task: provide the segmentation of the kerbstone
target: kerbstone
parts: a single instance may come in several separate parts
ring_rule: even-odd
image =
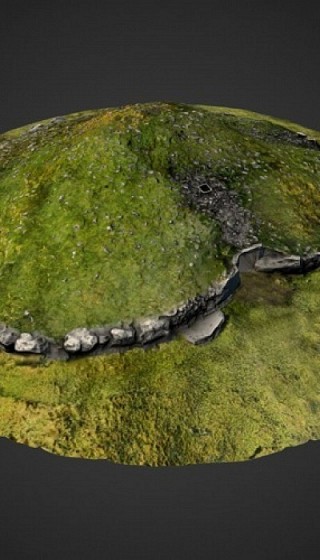
[[[39,354],[44,353],[48,345],[48,341],[45,336],[39,335],[35,335],[35,336],[30,333],[21,333],[19,337],[15,342],[14,347],[15,351],[20,352],[26,352],[35,353]]]
[[[131,344],[134,342],[135,338],[135,329],[132,327],[115,327],[110,329],[110,333],[112,337],[111,341],[111,345],[124,345]]]
[[[225,322],[225,317],[222,311],[219,310],[205,317],[199,317],[192,325],[188,327],[186,326],[179,329],[179,333],[189,342],[193,344],[199,344],[207,342],[215,338],[220,331],[224,322]]]
[[[138,340],[143,343],[151,342],[151,341],[169,334],[169,330],[170,322],[169,318],[161,317],[155,318],[149,318],[139,322],[137,329],[138,335]]]
[[[18,338],[20,334],[20,331],[14,328],[12,328],[6,325],[2,324],[1,328],[0,329],[0,342],[3,346],[8,347],[12,346]]]
[[[98,337],[90,332],[87,328],[77,328],[72,331],[66,335],[64,342],[64,349],[69,352],[77,352],[81,350],[83,352],[88,352],[96,345],[98,341]]]
[[[287,256],[278,256],[280,257],[265,256],[255,262],[255,270],[262,272],[276,272],[276,271],[289,273],[292,272],[300,272],[302,269],[300,256],[291,255]]]

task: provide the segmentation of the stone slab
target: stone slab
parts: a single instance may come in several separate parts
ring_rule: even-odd
[[[225,321],[225,317],[222,311],[219,310],[205,317],[199,317],[191,326],[187,327],[181,327],[178,331],[187,341],[193,344],[198,344],[207,342],[213,339],[219,333],[222,326]]]

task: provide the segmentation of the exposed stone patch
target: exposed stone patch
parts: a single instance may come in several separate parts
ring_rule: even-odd
[[[245,135],[268,142],[279,142],[298,147],[301,147],[314,150],[320,150],[320,143],[316,139],[308,137],[305,133],[299,131],[297,132],[288,129],[280,125],[273,123],[271,128],[267,121],[242,119],[229,113],[226,123],[229,127]]]
[[[196,175],[187,175],[184,177],[174,177],[174,180],[180,185],[184,199],[187,205],[198,211],[211,217],[220,226],[221,232],[221,239],[227,244],[239,248],[249,245],[258,241],[255,231],[255,224],[256,220],[248,209],[243,207],[241,199],[238,193],[232,190],[219,178]]]
[[[136,347],[146,349],[163,342],[168,342],[180,333],[191,343],[196,344],[207,342],[219,334],[225,322],[225,317],[221,310],[230,300],[241,283],[240,273],[249,271],[290,274],[305,274],[320,267],[320,252],[303,256],[287,255],[282,252],[263,247],[260,242],[240,251],[234,255],[230,268],[223,278],[212,283],[204,294],[198,294],[181,305],[158,316],[138,319],[127,325],[123,324],[100,326],[89,328],[76,328],[66,334],[62,341],[56,341],[37,332],[27,333],[20,331],[0,322],[0,347],[7,352],[19,354],[41,354],[51,360],[66,360],[79,358],[83,356],[126,351]]]
[[[316,139],[310,138],[304,133],[300,132],[294,132],[287,129],[276,131],[274,135],[274,139],[279,140],[282,142],[287,142],[293,145],[310,149],[316,150],[320,150],[320,143]]]

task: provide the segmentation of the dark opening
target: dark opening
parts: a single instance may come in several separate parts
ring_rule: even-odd
[[[198,189],[199,187],[200,192],[204,194],[208,193],[212,191],[212,189],[207,183],[203,183],[205,184],[199,185]]]

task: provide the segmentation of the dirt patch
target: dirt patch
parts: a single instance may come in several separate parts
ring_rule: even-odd
[[[293,295],[295,289],[289,278],[291,277],[275,273],[271,277],[269,273],[255,272],[243,272],[241,275],[241,286],[234,294],[233,300],[252,304],[253,305],[262,303],[275,306],[280,305],[288,305],[291,303]]]

